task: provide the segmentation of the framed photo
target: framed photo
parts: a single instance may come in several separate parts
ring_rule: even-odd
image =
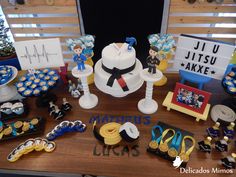
[[[172,101],[172,103],[185,108],[189,109],[189,110],[203,114],[204,111],[206,106],[207,105],[211,95],[211,93],[194,88],[180,83],[176,83],[176,85],[173,96]]]

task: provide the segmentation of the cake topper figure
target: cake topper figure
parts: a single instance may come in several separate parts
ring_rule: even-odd
[[[77,46],[76,44],[73,48],[73,50],[75,54],[73,58],[73,61],[77,63],[77,66],[79,71],[83,71],[85,68],[84,62],[87,60],[86,56],[82,54],[83,50],[81,46],[77,44]]]
[[[147,62],[148,68],[148,72],[152,74],[155,74],[156,72],[156,65],[159,65],[160,63],[160,61],[158,57],[157,58],[158,54],[158,48],[155,46],[151,46],[149,51],[149,55],[146,60]]]
[[[147,36],[150,46],[154,46],[158,48],[158,57],[160,61],[160,63],[155,67],[158,69],[162,72],[165,72],[167,69],[169,65],[169,60],[171,60],[172,59],[175,52],[175,41],[172,35],[168,34],[151,34]],[[167,78],[164,74],[162,78],[160,81],[154,83],[155,86],[162,86],[166,84],[168,79]]]
[[[132,47],[134,44],[137,45],[137,41],[136,38],[132,37],[126,37],[126,41],[129,45],[128,46],[128,51],[132,50]]]
[[[77,63],[78,68],[76,68],[80,71],[83,71],[85,68],[85,66],[84,62],[93,55],[94,40],[95,42],[94,36],[90,35],[86,35],[76,39],[68,39],[66,42],[69,49],[75,53],[74,58],[73,56],[73,61]]]

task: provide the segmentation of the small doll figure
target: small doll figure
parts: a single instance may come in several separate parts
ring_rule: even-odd
[[[222,165],[227,169],[235,169],[236,167],[236,153],[232,153],[231,155],[226,157],[226,158],[221,159],[220,164]]]
[[[158,57],[157,58],[158,52],[158,48],[154,46],[151,46],[149,51],[149,55],[146,60],[147,62],[148,68],[148,72],[152,74],[155,74],[156,72],[156,65],[159,65],[160,63],[160,61]]]
[[[85,69],[85,65],[84,63],[87,59],[85,55],[82,54],[83,50],[81,46],[77,44],[77,46],[76,44],[73,48],[73,50],[75,54],[73,58],[73,61],[77,63],[78,69],[79,71],[83,71]]]
[[[76,88],[75,84],[73,84],[72,87],[72,89],[71,93],[72,97],[77,98],[79,98],[80,94],[81,95],[79,90]]]
[[[211,146],[212,148],[211,142],[212,138],[208,136],[204,141],[202,141],[198,142],[199,147],[200,151],[206,152],[209,153],[211,152]]]
[[[230,125],[229,125],[223,129],[223,133],[225,137],[226,136],[230,138],[231,139],[233,139],[235,132],[234,130],[235,124],[234,122],[231,122]]]
[[[208,130],[206,130],[209,136],[213,137],[211,138],[216,138],[220,136],[220,129],[219,131],[220,123],[218,122],[216,122],[214,126],[209,128],[206,129]]]
[[[48,109],[50,116],[54,116],[55,110],[55,106],[56,106],[53,102],[49,102],[49,108]]]
[[[68,102],[66,98],[63,98],[63,102],[62,105],[61,110],[65,112],[70,111],[72,109],[72,105]]]
[[[223,136],[225,137],[221,140],[215,142],[215,149],[219,151],[220,152],[227,152],[228,150],[228,142],[229,138],[227,136]]]
[[[65,115],[65,113],[61,110],[59,109],[57,105],[55,105],[54,119],[57,120],[58,120],[62,119]]]

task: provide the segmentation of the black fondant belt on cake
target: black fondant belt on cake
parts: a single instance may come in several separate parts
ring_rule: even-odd
[[[116,79],[118,83],[124,92],[125,91],[129,91],[129,89],[125,81],[122,76],[124,74],[131,72],[135,67],[136,63],[133,63],[135,64],[130,67],[125,69],[119,69],[115,67],[112,69],[107,68],[106,66],[102,64],[102,66],[103,70],[111,74],[110,78],[108,79],[107,84],[108,86],[112,87],[115,79]]]

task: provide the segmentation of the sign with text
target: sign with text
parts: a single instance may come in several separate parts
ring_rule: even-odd
[[[20,65],[22,69],[22,70],[37,69],[49,67],[58,67],[66,65],[64,63],[61,46],[59,38],[53,38],[51,39],[43,39],[35,40],[23,41],[15,42],[14,44]]]
[[[187,35],[180,35],[177,46],[174,62],[174,69],[179,70],[183,70],[197,74],[221,80],[230,61],[233,53],[236,47],[233,45],[221,42],[209,40]]]

